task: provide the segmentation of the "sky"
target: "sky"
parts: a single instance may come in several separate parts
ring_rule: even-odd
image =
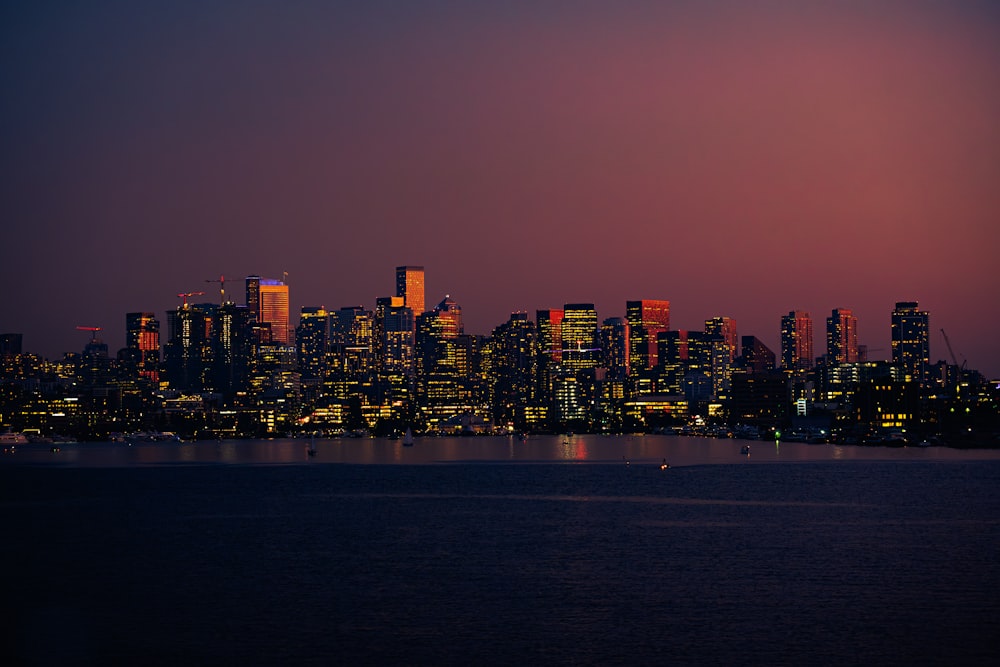
[[[0,2],[0,280],[0,333],[24,333],[24,349],[52,358],[81,350],[90,336],[75,326],[99,326],[113,352],[124,345],[126,311],[156,311],[163,327],[181,292],[206,291],[205,301],[216,299],[220,274],[240,303],[246,275],[288,279],[292,308],[366,305],[394,293],[394,268],[404,264],[425,266],[428,305],[449,294],[463,309],[467,333],[487,334],[515,312],[595,302],[600,319],[623,316],[627,299],[669,299],[674,329],[701,329],[709,316],[732,316],[741,335],[755,335],[778,352],[781,315],[796,309],[813,314],[817,356],[825,351],[825,319],[835,307],[853,309],[860,338],[875,358],[889,358],[890,314],[896,301],[916,301],[930,313],[931,360],[950,359],[940,330],[945,328],[960,362],[1000,379],[1000,9],[991,2],[814,2],[370,1],[60,2]]]

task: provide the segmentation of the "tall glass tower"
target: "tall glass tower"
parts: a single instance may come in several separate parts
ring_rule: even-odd
[[[919,310],[917,302],[897,302],[891,316],[891,343],[893,364],[902,369],[908,379],[921,380],[926,377],[927,368],[929,364],[929,312]]]
[[[424,266],[398,266],[396,270],[396,296],[404,298],[403,304],[412,310],[414,317],[421,315],[425,310]]]
[[[854,363],[858,361],[857,326],[857,319],[851,310],[841,308],[833,310],[831,316],[826,319],[827,353],[828,363],[833,364]]]
[[[813,328],[810,313],[803,311],[791,311],[781,318],[781,347],[782,365],[785,370],[807,370],[813,366]]]

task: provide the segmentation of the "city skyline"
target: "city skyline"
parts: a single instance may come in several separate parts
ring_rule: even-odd
[[[719,314],[705,319],[700,327],[670,327],[670,299],[623,300],[621,313],[605,314],[592,303],[563,303],[561,308],[516,309],[484,331],[464,331],[488,338],[512,317],[522,313],[534,326],[540,326],[537,315],[550,312],[567,313],[580,312],[590,327],[578,326],[576,347],[598,345],[603,321],[636,319],[651,318],[641,330],[632,325],[629,338],[647,339],[646,329],[653,333],[651,345],[655,348],[656,332],[671,331],[712,333],[724,337],[732,350],[730,357],[735,360],[738,339],[748,336],[764,342],[777,356],[778,368],[810,369],[819,358],[830,353],[830,318],[826,319],[826,327],[814,327],[812,314],[795,309],[777,318],[774,331],[748,332],[741,329],[738,319]],[[228,304],[244,307],[271,330],[275,321],[280,325],[269,334],[275,343],[294,346],[296,329],[301,322],[320,313],[334,317],[337,311],[360,309],[371,312],[390,306],[397,309],[405,306],[407,285],[411,291],[417,286],[417,303],[429,302],[423,312],[410,312],[414,324],[421,315],[457,307],[459,322],[464,321],[463,306],[448,294],[443,295],[438,305],[430,305],[439,299],[422,293],[426,278],[424,266],[398,266],[395,270],[395,295],[374,298],[373,302],[336,305],[311,304],[292,310],[292,291],[286,282],[253,274],[238,282],[245,285],[244,299],[233,298],[240,290],[220,291],[220,305]],[[950,342],[942,342],[940,349],[932,343],[931,329],[927,325],[933,315],[914,301],[895,301],[885,329],[894,342],[887,348],[870,348],[863,337],[857,335],[858,319],[849,308],[833,308],[831,317],[845,315],[850,318],[855,362],[863,349],[865,361],[888,361],[896,363],[897,327],[900,312],[915,312],[923,317],[923,330],[919,335],[929,350],[939,350],[941,357],[924,349],[925,363],[952,362]],[[81,349],[94,339],[107,343],[111,352],[126,347],[135,335],[133,321],[139,318],[159,320],[159,314],[152,311],[122,313],[122,329],[85,326],[75,327],[78,336],[85,332],[87,338]],[[188,307],[205,306],[212,309],[217,303],[206,298],[204,292],[177,294],[184,306],[165,311],[161,316],[165,323]],[[22,331],[0,331],[21,336],[23,351],[54,360],[81,350],[65,350],[57,355],[48,356],[33,348]],[[557,359],[589,357],[561,338],[561,350],[551,349]],[[281,307],[264,308],[264,288],[278,291]],[[654,362],[643,363],[630,352],[632,363],[644,367],[655,366]],[[957,365],[982,372],[963,357]],[[169,340],[166,336],[159,340],[161,352]],[[125,342],[118,347],[113,343],[120,335]],[[802,328],[807,337],[801,340],[797,328]],[[834,356],[836,364],[847,361]],[[651,351],[645,355],[655,358],[655,353]]]
[[[24,347],[50,358],[82,349],[86,337],[75,326],[99,326],[113,350],[125,345],[125,312],[154,312],[162,322],[184,292],[214,293],[218,276],[287,275],[293,318],[302,307],[365,304],[396,293],[391,267],[426,265],[426,304],[449,295],[462,306],[466,332],[486,335],[516,310],[558,309],[567,303],[593,303],[601,319],[624,316],[626,300],[670,299],[672,330],[700,330],[709,317],[732,317],[739,330],[779,352],[780,316],[794,310],[812,313],[816,356],[826,349],[822,325],[832,309],[851,309],[872,358],[890,359],[890,313],[897,302],[915,301],[929,314],[930,361],[951,360],[940,329],[945,329],[960,363],[1000,378],[997,248],[1000,216],[1000,9],[989,3],[742,3],[723,0],[712,3],[498,3],[414,5],[327,3],[315,6],[171,3],[7,7],[0,27],[11,63],[0,74],[6,104],[0,106],[0,209],[4,217],[0,332],[24,333]]]

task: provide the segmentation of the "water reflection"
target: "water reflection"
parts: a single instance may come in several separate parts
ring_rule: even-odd
[[[178,443],[146,443],[130,446],[120,443],[83,443],[64,445],[59,452],[52,452],[47,445],[24,445],[0,458],[0,465],[41,465],[106,467],[191,464],[306,465],[338,463],[353,464],[431,464],[455,462],[568,463],[608,463],[659,466],[664,459],[672,467],[715,464],[759,464],[808,461],[858,460],[1000,460],[1000,450],[960,450],[937,447],[888,448],[775,442],[773,449],[767,442],[670,436],[536,435],[524,440],[507,436],[460,438],[418,438],[413,446],[404,448],[399,440],[375,439],[315,439],[316,456],[308,456],[309,441],[298,439],[211,441]],[[752,457],[740,452],[747,444],[752,447]]]

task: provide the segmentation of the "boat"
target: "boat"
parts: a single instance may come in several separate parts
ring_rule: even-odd
[[[25,444],[29,443],[29,439],[22,433],[4,432],[6,433],[0,433],[0,444],[7,445]]]
[[[403,446],[408,447],[414,445],[414,439],[412,430],[408,427],[403,437]]]
[[[749,456],[750,454],[750,445],[745,445],[741,448],[740,453],[742,455]]]
[[[670,466],[666,461],[664,458],[660,466],[660,470],[666,470],[670,468]]]

